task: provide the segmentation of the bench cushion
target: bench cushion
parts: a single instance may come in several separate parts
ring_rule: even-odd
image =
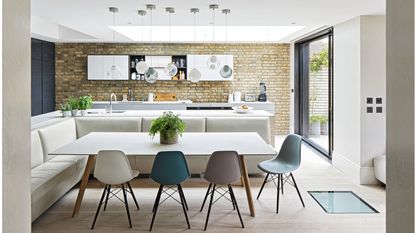
[[[141,132],[141,117],[83,117],[81,118],[76,118],[76,127],[78,139],[79,138],[91,132]]]
[[[44,156],[41,142],[40,137],[37,130],[33,130],[31,133],[31,167],[32,169],[40,165],[44,162]]]
[[[203,117],[180,117],[186,125],[185,132],[205,132],[206,130],[205,118]],[[157,117],[144,117],[142,121],[142,132],[149,132],[151,126],[151,122]]]
[[[207,117],[206,120],[206,132],[257,132],[268,144],[272,144],[271,141],[270,122],[268,117],[239,117],[235,118],[227,117]]]
[[[76,129],[75,122],[73,118],[69,118],[69,119],[59,122],[55,124],[49,125],[39,129],[39,133],[43,148],[44,157],[44,161],[48,161],[55,156],[48,155],[48,154],[76,140]]]

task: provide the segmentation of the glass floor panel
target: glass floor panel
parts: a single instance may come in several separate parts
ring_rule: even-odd
[[[319,205],[323,208],[326,213],[333,214],[359,214],[380,213],[375,209],[354,193],[351,191],[307,191]]]

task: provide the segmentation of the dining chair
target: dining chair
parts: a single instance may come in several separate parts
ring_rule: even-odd
[[[206,179],[210,183],[200,210],[201,211],[203,210],[206,200],[210,193],[210,201],[204,229],[206,231],[208,223],[212,205],[221,198],[223,197],[229,200],[232,203],[234,211],[236,209],[243,229],[244,228],[244,224],[242,219],[240,213],[234,193],[231,184],[235,182],[240,180],[241,176],[241,172],[239,156],[236,151],[216,151],[211,155],[202,178]],[[215,192],[220,196],[214,201],[214,196]],[[230,199],[224,195],[229,193]],[[222,188],[223,186],[227,186],[227,190]]]
[[[183,153],[179,151],[164,151],[158,153],[155,158],[152,168],[150,178],[151,178],[160,185],[153,207],[153,215],[150,227],[151,232],[157,211],[159,206],[168,199],[171,198],[177,202],[182,205],[183,210],[186,220],[188,228],[190,229],[190,226],[187,214],[188,208],[184,193],[182,188],[181,183],[186,180],[190,177],[190,173],[188,167],[185,157]],[[167,196],[164,200],[160,202],[161,196],[164,192]],[[179,194],[180,201],[173,196],[176,192]]]
[[[127,193],[130,193],[133,199],[138,211],[139,207],[136,198],[129,182],[140,174],[138,170],[132,170],[130,163],[126,155],[122,151],[114,150],[103,150],[98,152],[96,160],[94,172],[94,176],[101,182],[105,184],[105,187],[103,192],[92,224],[91,229],[94,229],[95,224],[102,205],[105,196],[104,212],[106,209],[109,198],[115,197],[121,201],[124,202],[127,213],[129,223],[129,227],[132,228],[131,219],[128,204],[127,197]],[[117,196],[117,193],[121,191],[123,192],[124,201]],[[112,186],[116,186],[116,189],[111,190]]]
[[[259,199],[265,184],[272,181],[277,188],[277,195],[276,214],[279,210],[279,203],[280,189],[283,195],[284,184],[288,183],[289,184],[295,187],[295,188],[304,208],[305,205],[293,175],[292,172],[298,169],[301,163],[301,148],[302,140],[301,136],[295,134],[291,134],[286,137],[283,143],[279,153],[274,159],[264,161],[259,163],[258,166],[259,169],[267,173],[262,185],[258,194],[257,199]],[[277,180],[277,184],[275,184],[275,180]]]

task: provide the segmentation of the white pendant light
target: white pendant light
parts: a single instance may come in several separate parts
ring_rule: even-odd
[[[164,70],[165,75],[171,78],[177,74],[178,70],[177,66],[175,65],[170,61],[165,67]],[[169,13],[169,40],[171,43],[171,14],[175,12],[173,7],[167,7],[166,10],[167,13]]]
[[[145,59],[141,59],[136,65],[136,67],[135,67],[138,74],[144,74],[147,69],[148,69],[148,65],[147,64],[144,60]],[[144,43],[144,21],[143,19],[146,14],[146,11],[144,10],[138,10],[138,15],[142,16],[141,17],[141,29],[142,39],[142,43]]]
[[[109,71],[107,71],[107,75],[111,77],[111,79],[120,79],[121,77],[121,70],[115,63],[115,56],[113,56],[113,61]],[[113,28],[115,27],[115,15],[118,11],[118,8],[114,7],[109,7],[109,11],[113,14]],[[113,29],[112,35],[113,45],[115,42],[115,30]]]
[[[212,55],[208,58],[207,63],[207,65],[209,69],[214,70],[218,69],[220,66],[220,61],[219,57],[215,56],[216,55]],[[212,39],[213,37],[212,43],[215,43],[215,10],[219,8],[220,7],[216,4],[211,4],[210,6],[209,4],[209,9],[213,10],[212,11]]]
[[[232,75],[233,72],[231,67],[227,64],[228,55],[226,52],[226,62],[224,66],[220,69],[220,74],[222,78],[229,79]],[[227,24],[228,26],[227,17],[229,13],[230,15],[230,9],[224,9],[223,8],[222,13],[225,14],[225,27],[226,49],[228,49],[228,45],[227,30]]]
[[[189,71],[188,79],[192,82],[196,83],[197,82],[201,80],[202,75],[200,71],[195,67]],[[194,14],[194,43],[196,43],[196,13],[199,13],[199,9],[197,8],[191,8],[190,12]],[[196,66],[196,58],[195,54],[193,55],[194,59],[194,66]]]
[[[144,79],[149,83],[153,83],[157,81],[158,77],[158,73],[154,68],[150,66],[145,72],[144,75]],[[152,4],[148,4],[147,6],[146,4],[147,10],[150,10],[150,36],[151,46],[153,46],[152,35],[152,12],[155,8],[156,10],[156,6]],[[150,60],[151,58],[150,65],[152,65],[152,56],[151,55]]]

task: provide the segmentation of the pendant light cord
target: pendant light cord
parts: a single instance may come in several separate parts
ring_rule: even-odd
[[[150,26],[151,24],[150,31],[150,39],[151,43],[150,44],[152,48],[153,46],[153,28],[152,13],[153,9],[150,9]],[[153,55],[155,54],[151,55],[151,66],[153,65],[152,60],[153,62]],[[153,51],[154,53],[154,48]]]
[[[171,44],[171,14],[173,13],[169,12],[169,41]]]
[[[228,41],[228,23],[227,19],[228,13],[226,13],[225,16],[225,32],[226,48],[227,52],[226,53],[225,59],[226,61],[226,65],[228,65],[228,55],[229,51],[228,50],[229,50]]]
[[[194,49],[195,47],[194,52],[194,67],[196,67],[196,62],[195,64],[196,58],[196,47],[195,49],[196,43],[196,12],[194,12],[194,26],[193,24],[194,28]]]
[[[212,12],[212,16],[213,20],[212,27],[213,35],[212,33],[213,37],[213,45],[215,42],[215,10],[213,7]]]

